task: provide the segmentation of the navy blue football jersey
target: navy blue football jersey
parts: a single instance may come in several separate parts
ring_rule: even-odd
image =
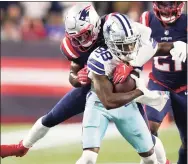
[[[64,37],[63,39],[60,46],[60,49],[62,53],[68,60],[73,61],[83,67],[84,67],[85,64],[87,64],[88,56],[89,58],[90,53],[94,50],[99,46],[101,46],[105,45],[105,43],[103,35],[103,26],[105,21],[106,15],[105,15],[101,17],[101,28],[99,33],[98,36],[97,40],[95,42],[91,47],[91,48],[84,52],[81,51],[77,48],[71,45],[71,43],[69,39],[70,38]]]
[[[172,60],[172,57],[169,52],[169,55],[165,56],[162,53],[161,56],[155,57],[153,58],[152,65],[152,76],[158,81],[169,88],[174,89],[180,88],[181,87],[187,85],[187,63],[179,62],[181,61],[176,61]],[[142,24],[144,24],[152,29],[152,32],[151,37],[155,39],[158,42],[167,42],[182,41],[186,43],[187,43],[187,15],[183,14],[173,23],[165,27],[160,20],[156,18],[155,14],[151,11],[147,11],[142,14],[142,15],[140,20]]]

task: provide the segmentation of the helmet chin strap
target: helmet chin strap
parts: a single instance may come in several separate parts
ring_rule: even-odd
[[[175,21],[176,17],[174,16],[173,16],[169,18],[163,17],[162,15],[160,16],[162,21],[169,23],[173,23]]]

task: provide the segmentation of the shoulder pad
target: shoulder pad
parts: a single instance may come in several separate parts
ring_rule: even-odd
[[[140,23],[145,25],[145,26],[149,27],[149,13],[151,12],[148,11],[144,11],[146,12],[143,12],[140,18]]]
[[[71,45],[70,40],[66,37],[65,36],[61,42],[60,46],[60,50],[62,53],[64,55],[70,60],[76,59],[80,57],[80,56],[73,46]]]

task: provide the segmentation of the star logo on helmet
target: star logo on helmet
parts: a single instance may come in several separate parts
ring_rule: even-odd
[[[115,22],[111,23],[108,25],[107,24],[107,29],[106,30],[109,35],[111,31],[112,33],[115,32],[113,24]]]
[[[106,30],[108,34],[110,33],[111,29],[111,25],[107,25],[107,29]]]

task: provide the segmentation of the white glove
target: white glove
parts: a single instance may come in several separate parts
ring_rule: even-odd
[[[133,74],[129,75],[135,80],[136,84],[136,88],[143,92],[144,95],[149,91],[146,87],[144,79],[140,78],[139,78]]]
[[[185,62],[187,57],[187,53],[186,48],[187,50],[187,44],[181,41],[175,41],[177,42],[173,42],[174,48],[170,50],[170,54],[172,55],[172,60],[180,60],[181,62]]]
[[[139,78],[134,75],[131,74],[131,77],[135,80],[136,84],[136,87],[143,92],[144,95],[140,96],[135,99],[134,98],[134,102],[139,102],[139,103],[147,105],[152,107],[159,111],[161,111],[164,107],[166,105],[167,101],[169,98],[170,97],[166,94],[161,94],[164,92],[156,91],[151,91],[146,88],[145,83],[143,79]]]
[[[137,102],[142,104],[147,105],[155,109],[160,112],[163,109],[167,102],[169,98],[170,97],[166,94],[162,94],[162,92],[158,91],[149,91],[147,94],[140,96],[135,99],[134,98],[134,102]]]

